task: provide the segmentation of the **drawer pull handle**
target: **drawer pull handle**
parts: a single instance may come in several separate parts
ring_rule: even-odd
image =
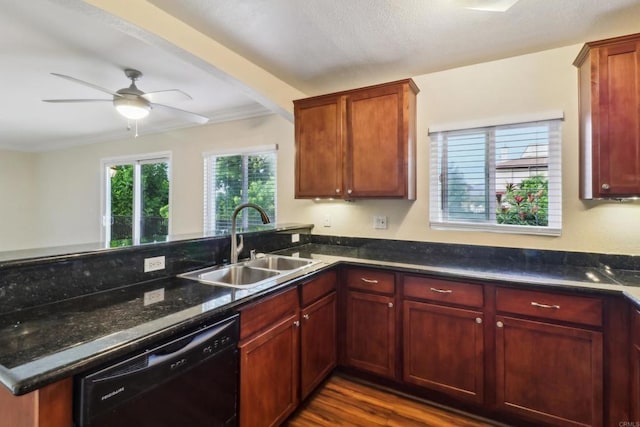
[[[477,317],[476,319],[475,317],[475,322],[478,324],[482,324],[483,321],[482,318]]]
[[[531,302],[531,305],[537,307],[547,309],[560,309],[560,306],[558,305],[551,305],[543,304],[535,302]]]
[[[309,320],[310,317],[309,314],[304,314],[303,317],[305,320]]]
[[[431,287],[430,290],[433,292],[441,293],[445,294],[449,294],[453,293],[453,291],[449,289],[439,289]]]
[[[504,327],[504,323],[502,321],[498,321],[496,324],[496,325],[498,328],[502,328]]]
[[[361,281],[371,284],[375,284],[379,283],[378,280],[372,279],[361,278]]]
[[[391,302],[389,302],[388,305],[389,308],[393,308],[393,303]]]
[[[300,321],[297,320],[293,322],[293,324],[295,327],[299,327],[300,325]]]

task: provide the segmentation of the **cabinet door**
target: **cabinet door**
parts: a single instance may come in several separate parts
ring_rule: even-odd
[[[296,146],[295,179],[295,198],[324,197],[342,197],[343,187],[343,107],[342,109],[343,97],[330,97],[306,101],[302,100],[295,103],[295,142]]]
[[[334,292],[319,300],[302,311],[301,328],[301,395],[302,399],[306,398],[328,375],[335,367],[337,363],[337,335],[336,312],[337,308],[336,293]]]
[[[391,85],[363,90],[349,95],[347,99],[347,175],[346,182],[348,197],[404,197],[406,193],[408,152],[404,136],[403,85]]]
[[[254,338],[240,344],[240,425],[244,427],[262,427],[279,425],[298,405],[299,355],[299,316],[295,315],[285,319]]]
[[[346,323],[346,361],[347,365],[366,371],[391,378],[395,378],[395,339],[396,313],[393,297],[350,291],[347,292]]]
[[[448,394],[455,397],[478,403],[483,403],[484,371],[483,314],[480,312],[411,301],[405,301],[403,307],[403,344],[404,354],[403,377],[404,381]]]
[[[534,420],[559,426],[603,426],[603,352],[602,333],[588,330],[508,317],[496,316],[496,388],[497,408]]]
[[[598,66],[598,98],[597,114],[594,118],[594,130],[600,129],[595,139],[599,143],[595,149],[600,159],[594,158],[594,166],[599,168],[599,179],[594,182],[601,197],[640,195],[640,39],[599,47],[597,56]]]
[[[632,334],[631,338],[632,342],[631,349],[631,384],[632,388],[631,401],[631,421],[640,422],[640,310],[634,309],[632,316]]]
[[[23,427],[67,427],[73,425],[72,412],[73,404],[72,400],[73,394],[73,379],[69,377],[24,395],[14,396],[4,387],[0,385],[0,426]]]

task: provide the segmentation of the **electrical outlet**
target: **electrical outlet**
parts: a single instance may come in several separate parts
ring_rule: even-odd
[[[387,229],[388,224],[387,223],[387,216],[374,216],[373,219],[373,228],[376,229]]]
[[[145,258],[144,263],[144,272],[150,272],[160,270],[165,270],[165,256],[157,256],[159,257]]]
[[[332,225],[332,219],[330,215],[326,214],[325,216],[324,214],[323,226],[326,227],[331,227]]]
[[[291,242],[294,243],[299,242],[300,240],[300,235],[299,233],[295,233],[291,235]]]

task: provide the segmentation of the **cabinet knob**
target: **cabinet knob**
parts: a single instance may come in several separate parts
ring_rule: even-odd
[[[610,189],[610,185],[606,183],[604,183],[604,185],[603,183],[601,187],[603,191],[604,189],[605,191]]]
[[[295,327],[299,327],[300,325],[300,321],[297,320],[293,322],[293,324]]]
[[[338,193],[340,193],[340,189],[338,188],[336,188],[335,192]]]
[[[393,303],[391,302],[389,302],[388,305],[389,308],[393,308]]]
[[[348,194],[352,194],[352,190],[350,189],[348,189],[347,192]]]
[[[478,324],[482,324],[483,321],[482,318],[477,317],[475,320],[476,323]]]
[[[309,320],[310,317],[309,314],[304,314],[303,317],[305,320]]]
[[[498,328],[503,328],[504,324],[502,323],[504,322],[498,321],[496,324]]]

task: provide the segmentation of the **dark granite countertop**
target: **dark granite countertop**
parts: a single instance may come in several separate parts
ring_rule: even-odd
[[[15,394],[22,394],[140,349],[181,332],[189,330],[237,310],[238,306],[294,283],[300,279],[338,262],[344,262],[398,269],[409,272],[425,272],[445,277],[569,289],[579,292],[599,292],[623,294],[640,306],[640,271],[610,270],[606,266],[590,267],[485,258],[452,257],[376,248],[318,244],[312,243],[285,250],[278,253],[322,260],[323,263],[297,277],[290,277],[274,286],[266,285],[247,291],[242,291],[207,285],[179,278],[165,278],[14,312],[0,317],[0,381]],[[164,289],[164,300],[144,305],[144,293],[157,289]]]
[[[27,393],[49,383],[75,374],[153,344],[184,331],[188,331],[232,313],[241,305],[283,288],[327,266],[321,263],[296,275],[274,281],[246,290],[209,285],[190,280],[178,278],[160,279],[18,311],[0,316],[0,382],[15,395]],[[145,293],[162,289],[163,298],[155,298],[156,302],[145,304]]]
[[[497,283],[530,285],[582,292],[589,292],[623,294],[640,307],[640,271],[630,270],[611,269],[604,265],[596,267],[587,267],[562,264],[550,264],[537,261],[517,261],[501,259],[466,257],[462,254],[456,257],[405,251],[389,250],[377,247],[353,247],[337,245],[310,244],[277,252],[286,255],[296,254],[302,257],[322,260],[326,263],[345,262],[398,269],[411,272],[436,274],[444,277],[464,279],[472,279]]]

